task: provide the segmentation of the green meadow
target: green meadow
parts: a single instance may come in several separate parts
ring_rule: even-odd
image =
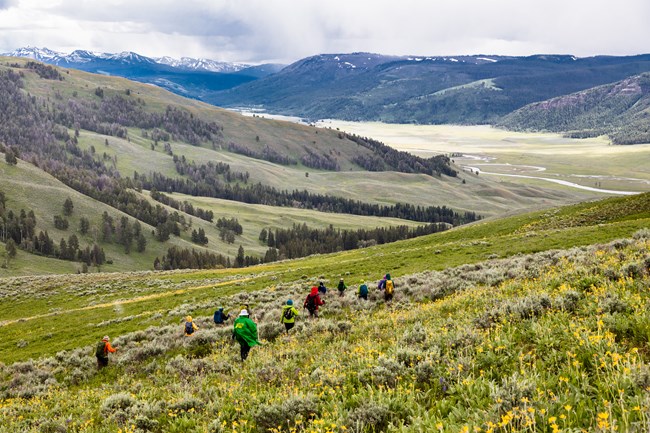
[[[0,432],[72,431],[77,432],[249,432],[510,431],[643,431],[650,417],[648,340],[650,209],[650,194],[591,202],[476,223],[441,233],[392,244],[241,269],[36,276],[3,279],[0,288],[3,338],[0,342]],[[245,303],[253,313],[263,345],[253,349],[247,362],[240,362],[238,346],[230,338],[231,326],[217,328],[210,319],[218,305],[236,315]],[[285,335],[278,316],[285,299],[293,299],[299,307],[310,287],[320,279],[330,287],[318,321],[300,317],[291,335]],[[119,349],[107,369],[96,371],[92,345],[107,333]],[[390,272],[396,283],[396,299],[387,305],[374,285],[385,272]],[[189,313],[200,327],[192,338],[182,336],[182,322]],[[371,289],[369,302],[357,300],[354,289],[365,280]],[[344,278],[349,288],[342,298],[332,293],[338,278]]]

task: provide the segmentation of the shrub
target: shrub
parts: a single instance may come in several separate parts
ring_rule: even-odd
[[[637,240],[646,239],[650,239],[650,229],[648,228],[643,228],[637,231],[632,235],[633,239]]]
[[[490,394],[492,399],[495,403],[495,407],[500,414],[510,411],[513,408],[521,405],[525,399],[531,399],[535,392],[535,384],[527,378],[522,377],[519,373],[514,373],[511,377],[503,378],[500,386],[493,386]]]
[[[409,345],[423,344],[427,338],[427,333],[425,328],[419,322],[413,326],[413,328],[405,331],[401,340],[404,344]]]
[[[124,393],[117,393],[119,394],[114,394],[105,399],[101,406],[100,410],[104,416],[108,416],[116,411],[120,410],[125,411],[135,404],[135,400],[130,394]]]
[[[261,404],[254,413],[253,417],[260,432],[266,432],[281,426],[283,431],[286,426],[289,430],[297,425],[296,421],[303,422],[313,419],[320,416],[319,402],[314,396],[297,396],[288,399],[282,403],[270,404]]]
[[[47,420],[40,425],[39,429],[40,433],[66,433],[67,431],[66,426],[59,422],[51,420]]]
[[[353,431],[358,432],[381,432],[387,429],[390,417],[390,412],[387,406],[371,401],[363,403],[358,407],[350,411],[347,418],[347,424],[352,427]]]

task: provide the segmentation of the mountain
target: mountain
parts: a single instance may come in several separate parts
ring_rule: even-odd
[[[603,135],[609,135],[614,144],[650,143],[650,73],[645,73],[613,83],[535,103],[526,106],[506,116],[499,122],[498,126],[515,130],[528,130],[561,132],[568,131],[569,135],[576,137],[587,137]]]
[[[219,62],[207,59],[196,59],[185,57],[179,60],[168,57],[154,58],[143,56],[133,52],[111,53],[100,53],[83,50],[76,50],[69,54],[59,53],[46,48],[24,47],[2,55],[13,57],[29,58],[49,64],[107,75],[115,75],[142,82],[156,85],[183,96],[201,100],[209,94],[236,86],[260,78],[277,71],[279,65],[250,65],[238,63]]]
[[[621,57],[605,56],[582,58],[566,55],[539,55],[523,57],[486,56],[426,57],[390,56],[364,53],[319,55],[300,60],[277,73],[206,97],[206,101],[222,106],[253,106],[273,112],[314,119],[331,118],[350,120],[368,120],[401,123],[439,124],[444,123],[477,124],[491,123],[525,105],[616,81],[650,70],[650,55]]]

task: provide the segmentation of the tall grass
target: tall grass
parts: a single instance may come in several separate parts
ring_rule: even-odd
[[[225,308],[235,311],[243,303],[251,304],[264,345],[254,348],[248,360],[242,364],[229,327],[215,327],[208,315],[198,315],[199,332],[192,338],[183,337],[180,325],[154,326],[114,338],[120,349],[107,369],[96,372],[91,346],[60,352],[52,357],[0,366],[0,432],[31,431],[135,432],[140,431],[335,432],[422,431],[646,431],[650,413],[650,368],[647,347],[649,336],[650,240],[646,231],[638,231],[633,238],[588,247],[551,251],[396,277],[396,300],[386,305],[375,289],[366,303],[349,293],[343,298],[327,295],[320,320],[301,319],[288,336],[279,321],[282,302],[291,297],[299,303],[305,293],[305,283],[299,280],[247,293],[235,293],[222,299]],[[208,304],[199,300],[183,305],[176,313],[206,309]]]

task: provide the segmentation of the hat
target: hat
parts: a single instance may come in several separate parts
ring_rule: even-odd
[[[342,278],[340,278],[340,281],[344,281],[344,279]]]
[[[242,309],[239,315],[242,316],[248,316],[248,311],[246,309]]]
[[[109,336],[104,336],[102,339],[102,341],[109,341]]]
[[[188,315],[186,318],[187,323],[188,322],[192,322],[192,317]]]
[[[286,304],[289,305],[293,305],[293,301],[290,299],[289,299]]]

